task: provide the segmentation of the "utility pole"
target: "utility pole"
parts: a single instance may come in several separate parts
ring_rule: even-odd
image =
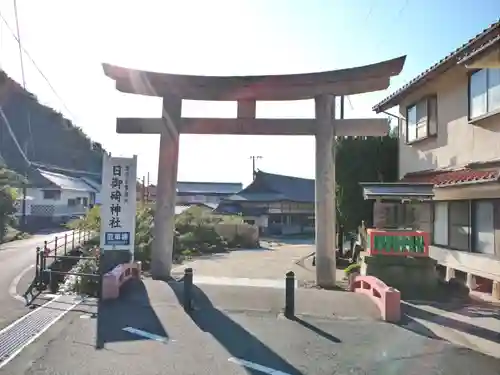
[[[340,99],[340,119],[344,119],[344,115],[345,101],[345,96],[341,96]]]
[[[146,193],[146,202],[149,203],[149,199],[150,197],[149,193],[150,181],[150,176],[149,172],[147,172],[147,176]]]
[[[145,183],[145,176],[143,176],[142,181],[142,202],[144,205],[145,201],[145,194],[146,190]]]
[[[253,155],[249,157],[252,161],[252,179],[255,179],[256,173],[256,161],[257,159],[261,159],[264,157],[260,156]]]

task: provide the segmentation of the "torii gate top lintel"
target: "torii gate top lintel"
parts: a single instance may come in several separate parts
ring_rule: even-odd
[[[190,100],[250,100],[279,101],[309,99],[325,94],[329,94],[339,96],[356,94],[381,90],[388,88],[391,77],[399,74],[402,70],[407,56],[402,56],[397,58],[369,65],[359,67],[315,73],[278,75],[250,76],[203,76],[168,74],[131,69],[103,63],[104,74],[116,82],[116,87],[120,92],[161,97],[175,96]]]

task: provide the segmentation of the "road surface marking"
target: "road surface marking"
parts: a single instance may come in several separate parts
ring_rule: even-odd
[[[24,303],[26,303],[26,301],[24,297],[20,296],[17,292],[17,287],[22,277],[35,267],[35,265],[31,265],[25,269],[18,275],[13,279],[9,287],[9,294],[14,298]]]
[[[241,278],[218,277],[206,276],[197,276],[196,273],[193,277],[193,283],[195,284],[215,285],[234,286],[262,287],[270,288],[285,289],[285,278],[281,279],[263,279]],[[299,286],[298,285],[297,280],[295,280],[295,287]]]
[[[77,306],[82,300],[78,300],[77,302],[68,305],[63,308],[57,308],[63,311],[45,324],[42,328],[23,343],[20,343],[19,347],[14,351],[1,358],[2,362],[0,362],[0,369],[6,365],[20,353],[21,351],[32,343],[44,333],[54,324],[58,321],[68,312]],[[16,325],[21,324],[25,320],[32,315],[40,312],[40,310],[49,307],[49,305],[54,303],[63,296],[59,296],[37,308],[15,321],[8,326],[0,330],[0,335],[5,334],[8,330],[16,328]]]
[[[291,374],[281,371],[268,367],[252,362],[233,357],[232,357],[228,359],[228,361],[246,368],[258,371],[266,374],[273,375],[291,375]]]
[[[121,330],[152,340],[165,343],[168,343],[169,339],[166,337],[158,335],[145,331],[131,327],[126,327]],[[175,340],[171,340],[169,341],[173,341]]]

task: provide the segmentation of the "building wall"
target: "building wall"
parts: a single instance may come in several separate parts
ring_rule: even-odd
[[[217,204],[226,196],[222,195],[211,195],[197,194],[195,195],[177,195],[176,199],[178,204],[179,203],[202,203]]]
[[[44,199],[43,189],[35,188],[28,188],[27,191],[26,211],[28,215],[43,216],[63,216],[75,214],[85,213],[86,208],[81,205],[68,206],[68,200],[79,198],[87,198],[88,203],[92,205],[92,196],[91,192],[67,190],[62,190],[61,193],[60,199]],[[47,208],[54,205],[54,210]],[[49,215],[52,211],[55,215]]]
[[[401,103],[399,109],[401,116],[407,117],[406,111],[407,107],[426,95],[437,94],[437,137],[417,141],[410,145],[406,144],[401,127],[405,126],[404,121],[400,127],[399,175],[401,179],[406,173],[442,168],[457,168],[472,162],[496,160],[500,158],[500,115],[492,116],[476,124],[468,123],[468,79],[467,70],[461,66],[457,66],[415,92]]]
[[[455,275],[455,271],[466,273],[468,282],[478,276],[489,280],[500,281],[500,184],[491,183],[438,188],[434,189],[435,194],[434,202],[428,207],[421,206],[416,212],[416,223],[419,229],[431,232],[430,256],[447,269],[447,275]],[[400,128],[399,175],[401,179],[406,173],[448,168],[453,169],[463,167],[472,162],[483,162],[500,160],[500,115],[493,115],[475,123],[468,122],[469,99],[468,72],[463,66],[457,66],[426,85],[408,97],[400,104],[399,111],[403,117],[407,118],[407,107],[428,95],[437,95],[437,136],[406,144],[405,132],[403,128],[406,124],[402,121]]]

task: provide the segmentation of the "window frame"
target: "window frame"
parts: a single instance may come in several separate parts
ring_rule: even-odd
[[[438,113],[437,98],[437,94],[430,94],[432,95],[427,95],[413,102],[406,107],[406,111],[404,124],[405,128],[404,140],[406,144],[411,144],[427,139],[432,138],[437,136],[438,128]],[[425,102],[426,106],[426,135],[418,138],[418,120],[415,124],[415,138],[411,140],[409,138],[409,127],[410,123],[409,118],[409,113],[412,108],[415,108],[416,113],[418,113],[418,105]],[[435,129],[431,132],[430,122],[431,116],[431,102],[434,101],[434,105],[435,111],[434,115],[436,124]]]
[[[497,200],[493,199],[480,199],[471,201],[471,253],[481,254],[489,256],[496,254],[495,221]],[[492,212],[492,222],[493,246],[492,253],[478,251],[476,240],[478,239],[477,212],[477,209],[480,202],[491,204]]]
[[[488,117],[492,115],[500,113],[500,107],[492,110],[489,109],[489,86],[490,76],[489,71],[499,68],[484,68],[482,69],[476,69],[472,70],[467,73],[467,100],[468,98],[467,113],[468,121],[472,121],[479,120],[485,117]],[[471,85],[472,77],[477,73],[482,71],[486,71],[486,87],[485,94],[486,108],[485,112],[477,116],[472,117],[471,114],[472,104]]]
[[[457,251],[472,253],[480,255],[489,256],[500,257],[500,255],[497,250],[497,244],[494,238],[493,247],[493,253],[480,252],[476,247],[476,242],[478,230],[476,219],[476,208],[478,202],[487,202],[492,204],[493,212],[493,222],[492,224],[494,237],[495,235],[495,223],[498,214],[496,208],[500,201],[497,199],[476,199],[472,200],[459,200],[437,201],[433,201],[431,215],[433,223],[432,228],[431,245],[434,246]],[[468,202],[468,223],[468,244],[467,249],[459,249],[450,245],[451,234],[450,213],[450,205],[457,202]],[[446,204],[447,220],[446,237],[447,235],[447,245],[440,244],[435,242],[435,230],[436,208],[437,204]]]
[[[447,201],[434,201],[432,205],[431,217],[432,219],[432,236],[431,241],[432,245],[443,247],[448,247],[449,245],[449,202]],[[435,242],[436,228],[435,229],[436,213],[436,207],[439,205],[445,205],[446,219],[446,244],[439,243]]]
[[[62,192],[61,190],[57,189],[42,189],[42,196],[43,200],[52,200],[56,201],[61,200]],[[49,195],[53,194],[52,195],[51,197],[48,197],[47,193],[51,193]]]

